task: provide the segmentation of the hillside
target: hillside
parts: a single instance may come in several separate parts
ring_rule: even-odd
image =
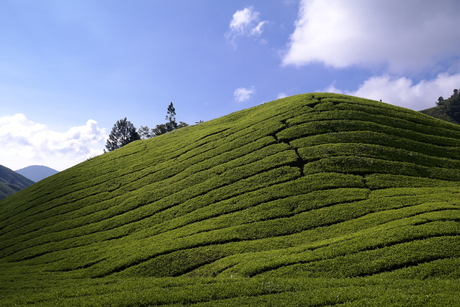
[[[313,93],[284,98],[147,140],[134,142],[124,147],[94,158],[43,180],[0,202],[0,306],[32,304],[38,306],[317,306],[452,306],[460,301],[460,127],[417,112],[378,102],[337,94]]]
[[[452,123],[456,124],[460,124],[460,123],[453,118],[447,114],[445,108],[441,106],[437,106],[428,109],[422,110],[420,112],[427,115],[446,121]]]
[[[49,167],[38,165],[33,165],[17,170],[16,171],[16,172],[33,181],[36,182],[55,174],[59,172]]]
[[[6,167],[0,165],[0,200],[1,200],[33,184],[34,182],[15,172]]]

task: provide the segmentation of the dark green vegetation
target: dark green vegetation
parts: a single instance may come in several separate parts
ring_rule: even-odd
[[[145,139],[150,138],[164,134],[175,130],[183,127],[190,126],[186,123],[181,121],[178,124],[176,121],[176,113],[175,108],[172,102],[168,105],[167,114],[165,118],[168,121],[164,124],[160,124],[151,129],[147,126],[143,126],[139,129],[139,133],[141,137],[141,139]]]
[[[460,124],[460,91],[454,88],[452,96],[445,100],[442,96],[438,98],[437,106],[435,107],[420,111],[425,114],[456,124]]]
[[[0,165],[0,200],[1,200],[35,183],[27,178],[21,175],[6,167]]]
[[[108,138],[106,143],[106,147],[107,151],[112,151],[128,144],[141,138],[133,124],[125,118],[117,121],[114,125]]]
[[[38,165],[33,165],[17,170],[16,171],[16,172],[31,180],[35,182],[37,182],[45,178],[55,174],[59,172],[49,167]]]
[[[455,306],[460,300],[460,127],[413,111],[377,102],[343,95],[314,93],[290,97],[231,114],[215,120],[183,128],[152,139],[133,142],[117,150],[92,159],[38,183],[0,202],[0,305],[77,306],[184,306]]]
[[[460,125],[460,122],[458,122],[453,118],[447,114],[445,108],[441,106],[437,106],[428,109],[422,110],[420,112],[427,115],[446,121],[451,123]]]

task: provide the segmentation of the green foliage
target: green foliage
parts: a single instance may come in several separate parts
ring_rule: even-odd
[[[140,140],[140,136],[136,130],[133,124],[125,118],[117,121],[114,125],[107,141],[106,146],[107,151],[112,151],[119,148],[124,146],[136,140]]]
[[[460,94],[458,89],[454,89],[452,94],[450,98],[445,99],[441,96],[439,97],[435,107],[420,111],[423,113],[446,121],[457,124],[460,124]]]
[[[455,305],[459,301],[460,167],[460,127],[412,111],[378,102],[337,94],[312,93],[285,98],[154,138],[129,144],[118,150],[99,156],[37,183],[2,201],[0,207],[0,305],[73,306],[184,306],[328,306],[382,305],[445,306]]]
[[[460,96],[459,91],[458,89],[454,89],[452,94],[450,98],[443,100],[442,101],[439,105],[441,105],[445,109],[447,114],[452,118],[457,121],[460,121]]]
[[[168,105],[166,120],[168,120],[168,122],[166,124],[168,131],[171,131],[177,129],[178,127],[175,116],[176,116],[176,112],[172,102]]]
[[[169,121],[164,124],[159,124],[155,126],[156,127],[151,129],[147,126],[141,126],[141,129],[139,131],[142,139],[146,139],[161,135],[174,130],[185,127],[190,126],[186,123],[181,121],[178,124],[176,121],[176,112],[172,102],[168,105],[166,120]]]
[[[154,135],[150,128],[147,126],[141,126],[138,131],[138,133],[141,139],[147,139],[153,137]]]

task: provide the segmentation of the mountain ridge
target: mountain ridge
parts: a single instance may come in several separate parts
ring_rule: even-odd
[[[40,165],[31,165],[18,170],[16,170],[16,172],[29,179],[35,182],[37,182],[43,179],[58,173],[58,171],[46,166]]]
[[[112,152],[91,159],[39,182],[3,201],[0,207],[0,268],[4,274],[0,279],[1,303],[5,305],[17,303],[84,305],[82,304],[125,306],[194,304],[198,306],[273,305],[390,304],[429,304],[441,306],[458,300],[460,212],[460,127],[413,111],[370,100],[337,94],[311,93],[284,98],[147,140],[134,142]],[[34,287],[39,281],[47,286],[39,291]],[[76,295],[72,290],[76,284],[79,290]]]
[[[33,184],[33,181],[23,176],[4,166],[0,165],[0,200],[1,200]]]

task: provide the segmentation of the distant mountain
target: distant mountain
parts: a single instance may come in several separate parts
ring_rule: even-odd
[[[35,182],[37,182],[45,178],[55,174],[59,172],[55,170],[45,166],[33,165],[20,169],[21,170],[16,170],[16,172]]]
[[[22,175],[17,173],[10,169],[0,165],[0,200],[5,198],[35,183],[33,181],[27,178]]]

